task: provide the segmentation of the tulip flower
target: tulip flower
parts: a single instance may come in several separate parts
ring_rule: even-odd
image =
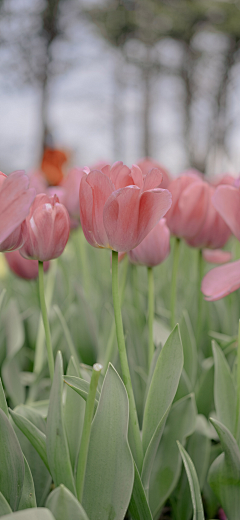
[[[19,251],[15,249],[15,251],[5,253],[5,257],[7,261],[9,267],[11,271],[19,277],[27,280],[36,279],[38,276],[38,264],[37,260],[31,260],[23,258]],[[43,267],[46,272],[49,268],[50,262],[44,262]]]
[[[144,265],[148,267],[153,267],[158,265],[166,259],[170,252],[170,232],[166,224],[166,219],[162,218],[156,225],[139,245],[135,249],[131,250],[128,254],[131,263],[137,264]]]
[[[219,249],[212,250],[214,249],[203,249],[203,257],[206,262],[210,263],[219,264],[226,263],[232,260],[232,252]]]
[[[94,170],[82,177],[79,196],[80,204],[80,218],[84,234],[88,242],[94,247],[107,248],[117,251],[126,252],[136,247],[147,235],[171,206],[171,195],[168,190],[159,188],[162,180],[162,173],[155,167],[144,176],[140,168],[134,164],[130,169],[121,162],[117,162],[112,167],[108,165],[99,170]]]
[[[140,168],[142,171],[143,175],[145,175],[153,168],[157,168],[162,173],[163,177],[162,183],[161,186],[163,189],[168,188],[168,186],[171,180],[170,177],[168,170],[158,163],[150,158],[146,157],[148,158],[144,158],[137,163],[137,164]]]
[[[62,199],[60,199],[67,209],[69,213],[70,219],[71,229],[76,228],[80,224],[79,201],[79,190],[82,177],[87,173],[86,169],[77,168],[73,168],[73,169],[69,171],[68,175],[63,179],[60,185],[64,190],[63,194]]]
[[[22,171],[17,171],[7,176],[0,171],[0,252],[17,249],[23,245],[22,229],[21,224],[27,216],[31,205],[35,197],[35,189],[28,189],[29,184],[29,180],[26,174]]]
[[[67,160],[67,155],[61,150],[53,149],[46,147],[44,151],[41,166],[41,168],[47,180],[50,185],[58,185],[62,181],[63,177],[63,173],[62,168],[64,164]]]
[[[59,203],[59,199],[56,195],[50,198],[44,194],[39,194],[36,197],[30,209],[30,212],[23,224],[23,234],[25,242],[20,251],[22,256],[25,258],[38,260],[42,262],[50,260],[59,257],[62,253],[67,243],[69,237],[70,227],[69,215],[65,207]]]

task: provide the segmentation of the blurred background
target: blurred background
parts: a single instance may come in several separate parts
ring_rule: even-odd
[[[228,172],[238,175],[240,167],[240,0],[224,0],[0,0],[0,169],[6,173],[16,169],[32,170],[40,166],[44,147],[61,149],[67,154],[69,166],[92,165],[100,160],[109,161],[123,160],[129,165],[147,155],[165,165],[174,176],[191,166],[211,175]]]

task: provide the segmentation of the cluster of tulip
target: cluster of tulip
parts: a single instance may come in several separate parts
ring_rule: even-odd
[[[67,488],[70,498],[63,489],[55,502],[48,499],[47,505],[57,519],[61,520],[60,499],[76,508],[76,514],[71,520],[95,520],[97,507],[100,520],[116,519],[123,520],[127,509],[133,520],[157,520],[164,502],[169,496],[179,477],[179,470],[174,485],[170,485],[164,499],[159,501],[154,494],[154,484],[150,485],[156,455],[165,426],[177,404],[189,406],[192,424],[186,428],[183,440],[194,431],[193,423],[196,417],[196,407],[190,385],[192,375],[186,372],[187,384],[182,375],[183,351],[175,321],[176,290],[181,238],[189,247],[200,250],[198,315],[195,335],[198,339],[201,330],[202,304],[201,288],[206,300],[213,301],[224,297],[240,287],[240,260],[229,263],[231,253],[222,249],[232,233],[240,242],[238,209],[240,202],[239,182],[228,174],[216,182],[208,182],[200,172],[190,169],[174,180],[163,167],[148,158],[129,168],[118,161],[111,166],[103,163],[91,168],[74,168],[63,178],[44,163],[44,167],[50,171],[48,177],[37,171],[28,176],[20,170],[7,176],[0,172],[0,248],[13,272],[24,279],[39,278],[39,297],[45,331],[49,370],[52,386],[49,405],[47,437],[42,437],[36,425],[32,428],[33,415],[27,423],[15,412],[11,412],[13,420],[33,445],[45,464],[58,490],[62,483]],[[110,337],[116,333],[123,384],[110,363],[100,395],[98,389],[101,365],[94,365],[88,383],[79,373],[79,358],[67,332],[72,358],[66,382],[87,401],[80,443],[78,439],[74,461],[70,462],[66,438],[55,449],[65,449],[66,465],[58,463],[60,455],[52,455],[54,422],[58,431],[62,412],[54,416],[54,406],[62,407],[62,363],[60,353],[54,358],[48,316],[44,295],[43,270],[49,270],[50,261],[59,257],[63,253],[71,232],[81,224],[86,239],[92,247],[112,250],[112,290],[115,322]],[[142,435],[140,431],[139,415],[125,343],[118,283],[118,263],[126,255],[132,265],[142,265],[148,267],[148,328],[149,336],[147,357],[146,390],[143,406]],[[162,263],[169,256],[171,234],[174,238],[171,298],[171,323],[173,330],[164,347],[154,348],[153,327],[155,307],[153,268]],[[99,480],[92,473],[97,455],[94,435],[98,425],[103,443],[106,435],[111,449],[118,451],[113,439],[116,434],[126,465],[126,482],[119,481],[120,491],[101,491]],[[189,456],[180,443],[179,448],[187,473],[191,491],[194,519],[205,520],[197,475]],[[112,439],[108,437],[100,418],[102,412],[108,419],[106,389],[114,401],[107,403],[113,411],[119,398],[119,418],[112,419]],[[227,518],[219,505],[223,506],[230,520],[238,519],[231,512],[228,499],[221,499],[216,485],[217,505],[219,518]],[[234,425],[235,439],[239,438],[240,372],[238,367],[237,392],[237,417]],[[203,279],[202,260],[216,264],[224,264],[209,271]],[[224,432],[219,425],[212,422],[224,447]],[[113,360],[111,347],[106,356],[107,363]],[[118,436],[119,424],[123,424],[122,434]],[[99,458],[99,470],[104,471],[104,466]],[[92,505],[96,485],[96,505]],[[0,478],[0,517],[2,491]],[[178,391],[180,399],[172,403]],[[175,519],[183,520],[178,511]],[[161,383],[162,397],[158,392]],[[127,422],[129,402],[129,427]],[[0,412],[0,439],[1,435],[1,416]],[[119,510],[115,511],[115,501]],[[65,332],[66,323],[62,320]],[[107,495],[109,502],[104,504]]]

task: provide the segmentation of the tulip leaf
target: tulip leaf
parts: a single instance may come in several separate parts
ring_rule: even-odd
[[[15,355],[23,345],[25,336],[24,331],[24,327],[21,319],[17,302],[15,299],[11,299],[5,314],[5,321],[7,344],[7,353],[10,358]]]
[[[11,358],[6,358],[2,366],[2,374],[3,382],[5,386],[8,396],[9,396],[14,407],[21,404],[25,402],[25,389],[21,381],[21,375],[18,362],[17,364],[16,356]]]
[[[210,413],[214,408],[213,390],[214,386],[214,369],[213,358],[206,358],[202,364],[200,377],[198,379],[195,390],[195,394],[198,413],[204,415],[208,418]]]
[[[162,437],[156,454],[150,479],[149,494],[149,501],[151,510],[154,518],[159,513],[166,500],[170,495],[177,483],[181,470],[181,457],[175,441],[180,440],[183,444],[186,438],[194,432],[197,412],[194,395],[193,393],[183,398],[173,404],[168,416]]]
[[[7,501],[1,492],[0,493],[0,517],[3,517],[1,516],[6,515],[12,512],[12,510]]]
[[[74,376],[66,375],[68,376],[64,376],[64,382],[77,392],[86,402],[88,394],[89,390],[90,382],[87,381],[78,377]],[[97,406],[99,398],[99,392],[97,389],[96,393],[95,406]]]
[[[72,391],[70,386],[66,385],[65,390],[64,418],[64,422],[68,444],[70,456],[73,472],[74,474],[76,462],[78,456],[81,438],[84,419],[85,406],[85,402],[76,392]],[[76,376],[78,372],[73,358],[71,356],[69,363],[67,371],[68,376]]]
[[[11,416],[13,420],[16,425],[24,434],[31,443],[36,450],[46,466],[49,470],[48,458],[47,460],[46,443],[46,435],[41,431],[32,423],[28,419],[21,415],[11,410],[9,410]]]
[[[184,357],[184,368],[191,384],[191,390],[193,389],[196,381],[198,362],[196,341],[194,335],[193,331],[192,326],[188,312],[185,309],[183,312],[183,317],[180,324],[181,335],[183,347]]]
[[[6,398],[3,387],[1,377],[0,380],[0,407],[7,417],[9,418],[9,414],[8,409]]]
[[[218,420],[225,425],[228,430],[234,435],[235,420],[236,412],[236,392],[234,384],[233,379],[229,366],[223,353],[215,341],[212,341],[212,346],[214,358],[215,371],[214,384],[214,398],[217,415]]]
[[[48,509],[44,508],[33,508],[25,510],[16,512],[5,515],[2,518],[2,520],[55,520],[53,515],[52,514]]]
[[[5,296],[7,291],[6,291],[5,287],[4,289],[2,289],[0,296],[0,311],[3,303],[3,301]]]
[[[56,487],[62,483],[76,496],[76,492],[71,463],[64,424],[63,417],[63,406],[62,402],[63,384],[63,365],[61,352],[59,351],[56,357],[54,377],[50,397],[47,421],[47,430],[46,441],[48,464]]]
[[[174,398],[178,385],[183,365],[183,350],[179,330],[179,326],[177,325],[168,338],[158,357],[146,401],[143,420],[143,431],[142,438],[144,455],[160,422]]]
[[[127,394],[123,383],[118,374],[111,364],[109,364],[102,389],[97,410],[92,424],[86,470],[82,504],[90,520],[108,520],[112,518],[115,520],[123,520],[131,497],[134,479],[134,465],[127,438],[128,428],[129,407]]]
[[[25,457],[24,458],[25,472],[22,492],[21,499],[19,505],[18,510],[23,510],[25,509],[37,507],[35,492],[33,478],[27,461]]]
[[[130,513],[133,520],[152,520],[152,516],[146,496],[140,476],[137,468],[135,462],[134,465],[135,472],[133,489],[130,503],[129,508]]]
[[[89,520],[86,513],[81,505],[72,493],[65,486],[61,484],[58,488],[54,489],[48,497],[46,504],[46,507],[53,513],[55,520],[64,520],[68,519],[71,520]]]
[[[204,513],[202,501],[200,488],[196,471],[193,463],[189,455],[183,447],[180,442],[177,441],[177,444],[180,451],[187,475],[189,483],[192,501],[193,507],[193,520],[204,520]]]
[[[231,433],[225,426],[215,419],[210,418],[211,421],[219,436],[224,453],[218,456],[210,467],[208,479],[210,485],[215,494],[218,498],[220,503],[230,520],[239,520],[240,502],[240,452],[236,441]]]

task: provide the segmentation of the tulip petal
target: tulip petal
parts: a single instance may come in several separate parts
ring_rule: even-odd
[[[159,169],[155,168],[152,168],[146,175],[144,179],[144,182],[142,191],[145,191],[154,189],[159,187],[162,181],[163,177],[163,176]]]
[[[140,188],[144,187],[143,186],[143,174],[139,166],[134,164],[133,163],[131,170],[131,176],[135,185],[136,185]]]
[[[26,174],[22,171],[16,171],[8,176],[1,185],[0,196],[0,242],[3,242],[23,221],[27,217],[31,205],[34,199],[36,194],[34,189],[28,189],[29,180]]]
[[[153,190],[143,192],[140,199],[139,212],[137,244],[133,247],[136,247],[148,234],[153,228],[156,224],[167,212],[171,205],[172,199],[172,194],[167,190],[158,188]]]
[[[220,299],[240,288],[240,260],[214,268],[206,274],[202,281],[201,289],[207,301],[215,301]]]
[[[179,208],[182,214],[181,221],[181,225],[184,232],[184,238],[192,238],[200,229],[203,225],[207,214],[207,210],[209,199],[209,189],[207,183],[201,182],[196,181],[189,185],[183,192],[180,198],[179,203]]]
[[[140,190],[136,185],[126,187],[112,193],[105,205],[103,212],[103,219],[104,225],[108,238],[110,246],[113,250],[124,252],[126,252],[135,247],[137,240],[138,221],[139,209]]]
[[[216,190],[212,198],[213,204],[222,217],[238,240],[240,240],[240,210],[239,212],[240,204],[240,190],[229,185],[220,185]]]
[[[230,262],[232,259],[232,252],[219,249],[212,250],[214,249],[203,249],[203,256],[205,260],[206,261],[210,263],[220,264]]]
[[[120,189],[133,184],[133,180],[131,176],[131,170],[125,165],[120,161],[115,163],[114,163],[110,171],[110,178],[114,185],[116,190]]]
[[[108,247],[108,238],[103,223],[103,209],[106,202],[114,190],[114,187],[110,179],[100,171],[95,170],[90,172],[87,176],[82,179],[80,187],[80,215],[82,227],[86,238],[90,244],[96,247]]]

